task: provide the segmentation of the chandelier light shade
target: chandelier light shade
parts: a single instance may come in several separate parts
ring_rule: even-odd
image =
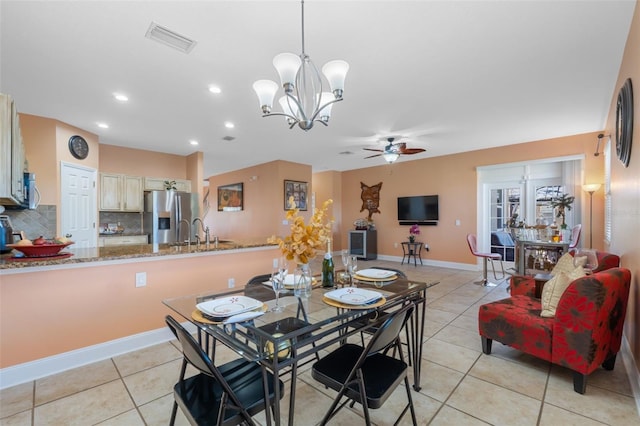
[[[300,128],[306,131],[312,128],[315,122],[319,122],[327,126],[330,118],[333,104],[342,100],[346,75],[349,69],[349,64],[342,60],[334,60],[327,63],[322,67],[322,71],[328,83],[331,92],[323,91],[323,81],[320,73],[305,51],[304,44],[304,1],[301,1],[302,19],[302,53],[298,55],[291,53],[282,53],[275,56],[272,62],[280,78],[280,85],[270,80],[259,80],[254,83],[253,87],[258,97],[263,116],[284,116],[291,129],[297,124]],[[278,99],[282,112],[272,111],[274,98],[279,87],[283,87],[284,95]]]

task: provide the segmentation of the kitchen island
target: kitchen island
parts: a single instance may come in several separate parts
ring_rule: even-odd
[[[22,382],[161,342],[172,337],[165,326],[164,317],[171,312],[162,304],[163,300],[187,294],[208,294],[234,287],[242,287],[254,276],[270,272],[273,259],[281,255],[277,246],[266,243],[266,238],[252,241],[221,242],[218,246],[155,246],[150,244],[79,249],[65,248],[74,256],[58,260],[14,261],[3,255],[0,268],[0,382],[5,386]],[[144,284],[137,279],[142,275]]]
[[[3,270],[66,265],[109,261],[116,260],[137,259],[162,256],[170,256],[191,255],[222,251],[262,247],[276,247],[266,242],[267,237],[259,239],[239,241],[225,240],[216,244],[211,243],[207,246],[204,242],[199,245],[193,244],[189,245],[183,244],[154,244],[122,245],[87,248],[75,248],[71,245],[62,250],[61,254],[70,254],[70,256],[48,257],[37,258],[17,257],[20,253],[15,250],[10,253],[0,255],[0,275]]]

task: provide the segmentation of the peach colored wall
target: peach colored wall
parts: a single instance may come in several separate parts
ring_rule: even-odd
[[[186,171],[187,169],[186,179],[191,180],[191,193],[198,193],[198,199],[200,202],[200,217],[204,214],[202,210],[203,190],[203,152],[196,152],[186,157]]]
[[[612,226],[611,251],[621,255],[621,264],[632,271],[632,285],[629,300],[627,319],[625,325],[625,334],[635,358],[636,369],[640,370],[640,245],[637,240],[640,233],[640,54],[640,1],[637,1],[634,15],[609,113],[605,132],[612,135],[613,146],[611,175],[612,217]],[[618,92],[627,78],[631,78],[633,86],[634,114],[634,131],[633,136],[634,142],[628,169],[615,156],[615,131],[616,105]]]
[[[286,213],[284,209],[284,179],[309,182],[309,194],[311,194],[311,166],[278,160],[268,163],[210,177],[209,181],[211,210],[205,221],[210,228],[212,233],[222,239],[237,239],[263,237],[267,238],[272,235],[282,235],[289,232],[289,226],[282,224]],[[244,211],[217,211],[217,187],[228,184],[243,183],[243,189]],[[310,210],[302,214],[307,217],[311,214]]]
[[[6,367],[164,327],[164,316],[172,312],[161,303],[163,299],[226,290],[228,278],[235,278],[238,287],[242,287],[253,276],[265,273],[278,251],[271,249],[188,258],[171,257],[149,262],[119,264],[60,270],[2,275],[0,289],[0,334],[2,338],[0,349],[0,369]],[[147,271],[147,287],[135,288],[135,272]]]
[[[314,173],[312,178],[313,188],[315,195],[315,208],[321,208],[323,203],[329,199],[334,200],[328,212],[334,221],[332,231],[332,251],[339,251],[343,248],[341,236],[343,232],[342,213],[342,176],[340,172],[332,171]]]
[[[56,172],[56,168],[54,164],[56,156],[56,120],[25,114],[20,114],[21,131],[26,155],[29,165],[29,171],[36,174],[37,185],[41,194],[41,204],[46,205],[54,205],[58,204],[57,194],[58,192],[58,178]]]
[[[120,173],[133,176],[154,177],[162,177],[178,179],[187,179],[187,157],[176,155],[130,148],[104,144],[100,144],[100,155],[99,172]]]
[[[352,228],[353,221],[367,216],[368,211],[359,212],[362,204],[360,181],[370,186],[383,182],[380,194],[380,214],[372,215],[378,232],[378,254],[400,257],[402,251],[393,244],[408,240],[408,226],[399,226],[397,220],[397,196],[403,196],[439,194],[440,220],[438,226],[421,226],[420,240],[429,244],[431,249],[426,256],[432,260],[471,264],[475,264],[476,260],[470,253],[466,244],[466,234],[477,232],[477,175],[476,168],[480,166],[516,162],[581,154],[585,155],[585,170],[589,171],[590,177],[602,183],[603,157],[593,157],[597,133],[520,144],[421,160],[404,161],[351,171],[342,172],[342,217],[344,225],[342,232],[342,244],[346,247],[346,232]],[[594,248],[602,239],[602,196],[595,193],[594,198]],[[461,220],[461,226],[455,226],[455,219]],[[587,223],[588,217],[582,216],[582,223]]]

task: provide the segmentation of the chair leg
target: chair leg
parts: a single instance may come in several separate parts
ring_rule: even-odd
[[[504,268],[503,262],[504,261],[500,260],[500,264],[502,272],[501,278],[497,276],[494,264],[494,260],[489,258],[490,262],[491,261],[494,279],[499,280],[503,280],[506,276]]]
[[[178,407],[177,402],[174,401],[172,412],[169,425],[172,426],[175,424],[175,421],[177,413],[177,409]]]
[[[614,369],[615,365],[616,358],[617,354],[615,354],[610,357],[606,359],[602,365],[602,367],[606,370],[611,371]]]
[[[488,355],[491,354],[492,344],[492,339],[490,339],[484,336],[481,336],[482,347],[483,353]]]
[[[574,371],[573,373],[573,377],[574,391],[581,394],[584,394],[586,390],[587,375],[582,374]]]
[[[483,278],[481,281],[477,281],[474,283],[483,285],[484,286],[492,287],[498,285],[496,284],[488,281],[488,264],[489,258],[485,257],[483,257]],[[493,266],[493,261],[492,263],[492,268]],[[495,269],[494,271],[494,276],[495,274]]]

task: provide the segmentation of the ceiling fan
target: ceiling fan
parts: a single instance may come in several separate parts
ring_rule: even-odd
[[[397,160],[400,155],[411,155],[423,152],[425,151],[425,149],[419,148],[407,148],[406,143],[402,142],[394,143],[396,137],[387,137],[388,146],[387,144],[384,149],[380,149],[364,148],[364,150],[377,152],[381,152],[364,158],[366,159],[379,156],[383,156],[388,163],[392,163]]]

